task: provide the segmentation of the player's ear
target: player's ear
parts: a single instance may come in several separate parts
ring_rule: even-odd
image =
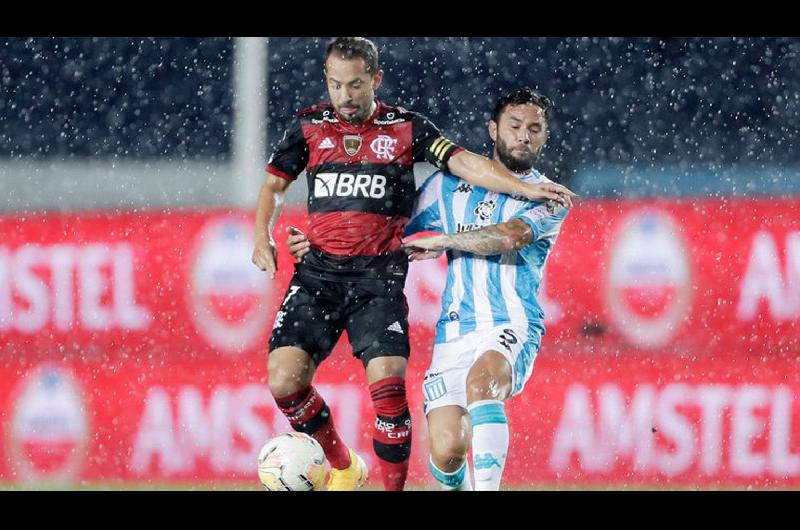
[[[374,84],[373,90],[377,91],[380,86],[382,82],[384,71],[380,68],[375,74],[373,77],[373,86]]]
[[[490,120],[488,124],[488,131],[492,141],[496,142],[497,136],[497,124],[494,120]]]

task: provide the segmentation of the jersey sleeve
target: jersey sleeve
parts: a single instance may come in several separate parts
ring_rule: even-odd
[[[267,169],[268,172],[293,182],[297,177],[305,168],[309,160],[309,148],[305,138],[299,118],[296,118],[285,132],[283,137],[277,148],[270,158]]]
[[[441,191],[443,176],[441,172],[437,172],[427,178],[417,193],[414,209],[410,219],[406,226],[405,233],[405,237],[421,232],[429,231],[444,232],[440,211],[439,199],[441,195]]]
[[[532,243],[519,251],[525,261],[530,261],[535,251],[535,242],[544,239],[555,239],[560,232],[562,223],[567,214],[570,209],[550,201],[544,203],[529,202],[511,218],[514,219],[520,219],[528,224],[531,228],[534,235]]]
[[[413,140],[413,158],[415,162],[427,161],[438,168],[441,169],[445,168],[448,160],[455,154],[463,149],[444,137],[439,130],[430,120],[419,114],[415,114],[412,120]]]

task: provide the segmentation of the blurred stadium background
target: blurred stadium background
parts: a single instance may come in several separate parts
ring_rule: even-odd
[[[556,110],[541,170],[581,195],[549,262],[542,297],[549,329],[530,384],[509,406],[512,440],[506,478],[510,488],[796,488],[800,483],[800,221],[800,76],[800,40],[793,38],[376,38],[386,76],[378,97],[428,115],[452,140],[476,152],[490,153],[486,125],[498,94],[528,85],[554,100]],[[6,38],[0,41],[0,304],[0,483],[10,488],[256,488],[255,457],[263,442],[289,426],[275,409],[265,382],[266,341],[292,267],[281,241],[280,275],[272,283],[250,263],[254,206],[266,159],[295,112],[327,98],[321,69],[325,38]],[[425,467],[427,447],[419,384],[429,356],[445,268],[442,261],[413,265],[406,290],[411,308],[413,356],[409,386],[416,424],[411,482],[415,488],[433,488]],[[327,397],[345,439],[371,462],[370,405],[361,368],[342,345],[320,371],[320,390]],[[289,224],[304,227],[306,184],[302,177],[291,188],[278,234]],[[419,181],[432,171],[422,163],[414,169]]]

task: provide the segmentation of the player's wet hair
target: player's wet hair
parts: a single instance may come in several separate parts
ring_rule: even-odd
[[[373,42],[363,37],[335,37],[327,45],[324,59],[326,63],[328,58],[334,52],[341,57],[347,60],[355,58],[362,58],[365,62],[367,73],[374,74],[378,69],[378,52],[377,48]]]
[[[492,120],[498,122],[501,114],[507,106],[512,105],[530,104],[538,106],[543,109],[546,121],[549,123],[553,110],[553,104],[550,99],[536,91],[527,88],[514,91],[505,95],[499,99],[495,107]]]

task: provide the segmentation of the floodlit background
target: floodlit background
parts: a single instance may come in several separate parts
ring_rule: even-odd
[[[550,138],[539,169],[579,194],[548,264],[541,296],[549,328],[527,390],[508,404],[512,441],[504,483],[513,488],[796,488],[800,483],[800,369],[800,174],[800,39],[748,38],[376,38],[386,76],[378,98],[423,113],[459,145],[486,155],[491,151],[486,125],[498,96],[521,87],[536,88],[555,102]],[[322,72],[325,38],[7,38],[0,41],[0,450],[0,482],[10,488],[256,488],[255,455],[267,438],[288,429],[266,387],[266,345],[274,317],[293,265],[281,246],[280,273],[272,283],[251,264],[253,211],[268,155],[297,111],[327,99]],[[432,262],[412,265],[406,290],[411,308],[412,357],[409,384],[415,434],[410,481],[415,488],[434,488],[426,469],[427,435],[421,411],[421,375],[428,363],[446,265]],[[345,439],[373,465],[370,432],[372,412],[363,371],[344,340],[319,372],[319,386]],[[287,224],[304,226],[307,185],[303,175],[291,187],[277,240]],[[415,166],[418,182],[432,172],[431,165]]]

